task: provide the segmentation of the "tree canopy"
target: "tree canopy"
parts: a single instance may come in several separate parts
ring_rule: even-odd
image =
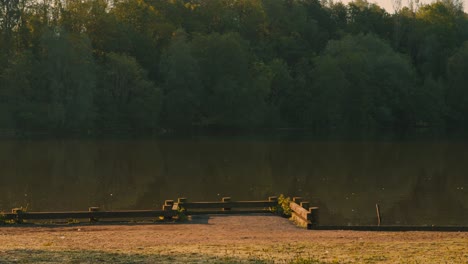
[[[403,129],[420,126],[444,128],[463,128],[468,126],[468,17],[460,0],[441,0],[428,4],[411,4],[407,7],[400,7],[391,15],[378,5],[362,0],[356,0],[346,5],[340,2],[312,0],[183,0],[160,1],[140,0],[84,0],[80,1],[58,0],[0,0],[0,128],[27,133],[41,132],[54,133],[112,133],[116,131],[153,131],[164,128],[211,127],[235,128],[286,127],[333,130],[362,129]]]

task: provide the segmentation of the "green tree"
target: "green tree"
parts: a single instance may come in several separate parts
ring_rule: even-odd
[[[93,100],[93,95],[96,85],[94,61],[92,56],[92,52],[89,39],[85,35],[79,34],[70,34],[64,30],[56,29],[47,33],[43,36],[42,45],[44,51],[41,64],[45,71],[46,87],[49,100],[48,118],[53,128],[58,129],[87,129],[91,128],[94,117]]]
[[[0,0],[0,126],[26,130],[47,129],[51,131],[88,130],[95,126],[101,129],[152,129],[161,124],[172,126],[222,126],[226,127],[277,126],[327,128],[354,127],[369,128],[421,124],[430,126],[448,124],[458,127],[466,122],[468,114],[465,89],[466,45],[468,38],[468,16],[463,10],[462,0],[439,0],[429,4],[411,4],[406,8],[400,8],[399,1],[394,1],[397,12],[391,15],[379,6],[363,0],[356,0],[346,5],[326,0],[183,0],[160,1],[138,0],[42,0]]]
[[[346,6],[341,2],[335,2],[337,3],[333,3],[329,6],[329,10],[330,18],[333,22],[336,28],[336,31],[344,31],[347,27],[347,21],[348,13],[347,6]]]
[[[353,36],[349,35],[338,41],[330,41],[324,53],[316,60],[316,70],[315,93],[320,95],[319,102],[326,105],[319,116],[325,117],[325,121],[342,120],[343,124],[333,124],[338,126],[343,125],[367,129],[380,125],[409,125],[412,120],[411,112],[409,107],[411,90],[414,86],[415,78],[411,65],[407,59],[393,51],[388,44],[372,35],[363,35]]]
[[[4,72],[0,79],[0,107],[3,111],[0,111],[0,127],[8,129],[17,129],[21,131],[28,130],[34,130],[47,128],[47,99],[48,97],[43,88],[45,84],[42,78],[44,72],[39,62],[33,57],[31,52],[25,52],[13,57],[9,66]]]
[[[12,43],[11,42],[12,40],[13,30],[18,24],[20,20],[21,14],[20,4],[20,0],[0,0],[0,26],[1,40],[0,45],[1,43],[3,47],[7,52],[11,47]]]
[[[311,123],[316,126],[325,128],[325,129],[337,127],[344,122],[344,105],[346,101],[344,94],[349,88],[349,82],[343,69],[340,68],[340,65],[337,59],[330,56],[323,56],[316,59],[317,66],[314,70],[313,75],[316,76],[313,86],[311,105],[312,117]]]
[[[253,64],[253,59],[249,51],[248,43],[235,33],[221,34],[214,33],[207,35],[201,35],[195,36],[192,42],[192,50],[200,68],[200,74],[203,87],[202,98],[202,123],[206,125],[236,126],[257,124],[258,120],[262,120],[266,94],[261,88],[252,86],[253,74],[250,70]]]
[[[292,98],[294,90],[294,81],[291,75],[288,65],[282,60],[278,59],[275,59],[269,63],[269,67],[271,72],[271,82],[270,86],[268,90],[269,92],[267,100],[270,111],[270,120],[277,121],[272,124],[281,125],[285,125],[293,119],[294,113],[291,113],[292,108],[294,107]]]
[[[270,1],[263,1],[264,7],[268,20],[266,36],[260,46],[260,53],[266,60],[270,60],[274,58],[282,59],[291,67],[298,62],[304,57],[310,57],[321,48],[320,42],[326,43],[320,39],[320,30],[317,21],[312,17],[308,16],[308,11],[303,4],[296,1],[272,0]]]
[[[463,22],[458,19],[461,15],[454,6],[450,4],[451,1],[436,2],[429,5],[425,5],[419,8],[416,14],[418,22],[416,30],[419,37],[415,39],[417,47],[416,59],[416,63],[421,72],[425,76],[431,76],[437,78],[446,76],[446,67],[447,59],[462,41],[463,27],[459,24]]]
[[[413,95],[412,106],[415,116],[416,125],[430,127],[444,127],[448,112],[446,101],[446,83],[441,80],[435,80],[429,77],[424,80],[423,85],[417,85]]]
[[[165,107],[165,115],[168,123],[172,125],[181,126],[193,125],[200,122],[200,104],[202,92],[199,67],[197,62],[192,54],[191,46],[187,39],[187,35],[184,30],[179,30],[174,33],[171,44],[163,54],[160,68],[162,72],[161,75],[164,79]]]
[[[448,83],[447,100],[450,107],[450,121],[452,124],[459,124],[465,126],[468,124],[468,85],[467,87],[468,79],[468,40],[448,59],[447,72],[448,70]]]
[[[114,27],[114,36],[108,44],[114,46],[109,51],[117,53],[124,53],[134,57],[137,61],[147,72],[149,78],[153,81],[159,80],[160,55],[162,51],[170,42],[172,33],[178,28],[168,22],[166,18],[162,15],[161,11],[156,9],[155,6],[150,5],[149,1],[135,0],[124,0],[116,2],[110,13],[115,18]]]
[[[106,55],[104,64],[101,67],[96,95],[96,103],[98,111],[98,126],[102,129],[133,130],[134,129],[154,129],[158,124],[158,118],[161,102],[161,97],[160,90],[147,78],[146,73],[133,57],[112,53]]]
[[[389,15],[385,10],[376,4],[369,3],[367,0],[356,0],[349,3],[348,6],[348,17],[349,21],[348,26],[350,32],[355,34],[362,33],[366,34],[368,33],[372,33],[377,35],[381,38],[389,40],[393,38],[391,34],[393,27],[393,25]]]

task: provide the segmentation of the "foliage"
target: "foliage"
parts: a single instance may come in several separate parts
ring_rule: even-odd
[[[447,68],[448,74],[447,102],[451,108],[449,117],[451,122],[456,123],[462,122],[465,123],[468,119],[468,92],[467,88],[468,78],[468,42],[467,40],[448,60]]]
[[[409,109],[411,92],[415,84],[415,77],[411,65],[407,59],[393,51],[387,43],[372,35],[347,35],[338,41],[330,41],[323,54],[316,59],[316,76],[314,90],[314,97],[315,107],[310,114],[319,125],[337,126],[341,125],[350,126],[358,126],[366,128],[372,128],[376,126],[400,125],[407,125],[412,119]]]
[[[445,0],[399,8],[395,14],[390,14],[376,4],[363,0],[356,0],[347,4],[331,1],[267,0],[181,0],[163,1],[129,0],[112,1],[102,0],[64,1],[0,0],[0,128],[21,132],[78,133],[133,131],[154,131],[161,128],[210,127],[238,128],[267,127],[311,128],[346,131],[350,129],[403,129],[421,125],[453,128],[467,126],[466,89],[466,43],[468,39],[468,17],[460,0]]]
[[[201,97],[202,87],[200,77],[200,70],[197,60],[194,58],[191,46],[187,39],[187,35],[185,31],[181,29],[175,32],[170,45],[167,50],[163,52],[163,56],[160,67],[161,73],[166,82],[163,84],[165,97],[165,117],[167,122],[175,126],[184,125],[193,125],[199,122],[199,115],[201,104]]]
[[[44,51],[41,63],[41,66],[44,70],[43,76],[45,79],[44,87],[48,92],[49,97],[47,101],[48,105],[47,114],[51,127],[60,129],[67,128],[76,128],[89,127],[93,121],[94,117],[93,102],[93,94],[96,85],[94,63],[91,52],[91,47],[89,41],[85,35],[79,34],[78,35],[70,34],[66,30],[56,29],[57,30],[47,32],[43,35],[42,44]]]
[[[145,71],[132,56],[110,53],[106,57],[99,76],[99,86],[96,92],[97,97],[98,109],[100,113],[99,119],[99,123],[102,128],[116,128],[125,129],[129,124],[131,128],[147,129],[155,128],[160,108],[161,95],[159,90],[151,81],[147,79]]]
[[[290,207],[291,198],[289,197],[284,196],[282,193],[278,198],[278,205],[273,211],[277,214],[282,216],[289,217],[291,216],[292,211]]]
[[[180,221],[187,221],[188,219],[188,218],[185,212],[186,212],[185,208],[181,207],[178,207],[177,214],[177,220]]]

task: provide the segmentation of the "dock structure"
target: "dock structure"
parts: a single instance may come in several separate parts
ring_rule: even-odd
[[[191,202],[186,198],[178,198],[178,208],[183,211],[187,215],[219,214],[241,214],[264,213],[269,213],[273,212],[278,205],[277,199],[276,195],[268,198],[268,200],[248,201],[232,201],[231,197],[223,197],[221,201],[217,202]]]
[[[343,230],[366,231],[433,231],[456,232],[468,232],[468,227],[464,226],[407,226],[381,225],[380,220],[380,211],[377,205],[378,223],[374,226],[335,226],[319,225],[319,207],[311,207],[309,202],[304,200],[300,197],[293,197],[291,202],[289,198],[280,202],[277,196],[270,196],[267,200],[245,201],[236,201],[229,197],[223,197],[221,201],[201,202],[193,202],[184,197],[178,198],[177,201],[166,199],[160,210],[133,210],[105,211],[98,207],[89,207],[87,211],[47,212],[32,212],[26,211],[22,208],[16,208],[12,209],[11,213],[0,213],[0,224],[6,221],[21,224],[34,222],[38,220],[50,220],[53,222],[64,222],[62,220],[68,220],[67,222],[76,223],[78,219],[86,219],[91,223],[95,223],[102,222],[106,219],[111,221],[120,220],[127,221],[148,219],[159,220],[163,222],[173,222],[177,220],[185,220],[189,217],[195,215],[211,215],[215,214],[230,215],[247,215],[252,214],[267,213],[279,215],[284,217],[281,209],[286,203],[291,212],[290,219],[298,226],[310,230]]]
[[[270,213],[274,212],[278,205],[277,196],[271,196],[267,200],[249,201],[234,201],[229,197],[223,197],[221,201],[205,202],[191,202],[186,198],[178,198],[177,203],[173,200],[166,200],[162,206],[161,210],[131,210],[109,211],[103,211],[98,207],[89,207],[87,211],[42,212],[31,212],[25,211],[21,208],[14,208],[11,213],[5,213],[1,214],[2,219],[19,223],[23,223],[24,221],[47,220],[78,219],[89,219],[89,222],[97,222],[103,219],[127,219],[148,218],[172,221],[178,218],[182,215],[188,216],[193,215],[216,214],[243,214]]]
[[[135,219],[146,218],[159,219],[165,221],[171,221],[185,219],[189,216],[196,215],[223,214],[223,215],[236,214],[241,214],[276,213],[281,212],[279,201],[277,196],[270,196],[268,199],[251,201],[238,201],[234,200],[230,197],[223,197],[221,201],[199,202],[192,202],[187,198],[181,197],[176,200],[166,200],[162,206],[161,210],[136,210],[104,211],[97,207],[89,207],[87,211],[47,212],[28,212],[20,208],[13,209],[11,213],[6,213],[2,215],[3,219],[19,223],[26,221],[47,220],[67,220],[88,219],[90,223],[95,223],[105,219],[115,220],[120,219],[130,220]],[[311,229],[318,227],[318,207],[309,207],[309,202],[304,201],[299,197],[294,197],[292,202],[288,205],[292,211],[291,219],[299,226]]]
[[[12,213],[6,213],[2,215],[5,220],[11,220],[17,223],[22,223],[26,220],[49,220],[72,219],[89,219],[90,222],[97,222],[101,219],[121,219],[144,218],[172,217],[176,216],[176,212],[171,210],[167,211],[163,210],[132,210],[110,211],[100,211],[98,207],[90,207],[88,211],[75,211],[53,212],[25,212],[21,210],[12,209]]]

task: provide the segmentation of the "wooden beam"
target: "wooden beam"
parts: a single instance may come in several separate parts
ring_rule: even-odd
[[[300,215],[293,211],[291,214],[291,218],[298,226],[303,227],[307,229],[311,229],[312,227],[311,221],[309,221],[305,219]]]
[[[223,197],[222,200],[222,202],[227,203],[231,201],[231,197]],[[226,206],[228,207],[223,207],[223,209],[221,210],[226,211],[230,211],[231,209],[231,207]]]
[[[312,217],[309,211],[310,210],[305,209],[301,206],[295,202],[290,202],[290,206],[291,210],[304,219],[308,221],[310,221]]]
[[[230,201],[228,202],[193,202],[179,203],[179,206],[186,209],[205,209],[238,208],[267,208],[276,206],[278,202],[272,201]]]
[[[162,207],[163,211],[166,212],[177,212],[178,206],[176,206],[176,211],[174,211],[174,201],[172,200],[166,200],[164,205]],[[171,220],[174,215],[164,215],[164,219],[167,220]]]
[[[12,213],[16,215],[15,219],[14,219],[16,223],[22,223],[24,218],[23,217],[23,209],[21,208],[13,208],[12,211]]]
[[[269,198],[268,196],[268,201],[274,202],[278,202],[278,197],[276,196],[270,196]]]
[[[16,213],[4,213],[0,215],[2,216],[4,220],[15,220],[17,216]]]
[[[174,204],[174,200],[165,200],[165,201],[164,205],[171,206]]]
[[[176,215],[175,211],[169,210],[170,211],[154,210],[133,210],[129,211],[81,211],[59,212],[25,212],[21,214],[22,219],[27,220],[52,219],[71,219],[98,218],[96,219],[105,218],[142,218],[149,217],[153,218],[160,217],[171,217]]]
[[[216,210],[204,210],[202,211],[188,211],[187,210],[186,215],[208,215],[213,214],[218,215],[216,214],[225,215],[229,215],[234,214],[232,215],[239,214],[268,214],[272,212],[268,210],[232,210],[228,211]]]
[[[302,197],[293,197],[293,202],[298,203],[296,204],[300,204],[301,201],[302,203]]]
[[[378,204],[376,204],[376,208],[377,220],[377,225],[380,226],[381,224],[381,217],[380,208]]]
[[[89,207],[88,211],[91,212],[97,212],[101,209],[98,207]],[[98,220],[98,218],[94,217],[90,217],[89,220],[91,222],[97,222]]]

